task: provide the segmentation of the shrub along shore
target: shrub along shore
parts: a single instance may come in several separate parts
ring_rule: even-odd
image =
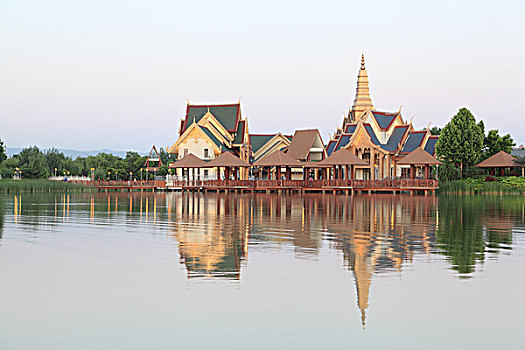
[[[440,186],[439,193],[456,194],[520,194],[525,193],[525,178],[512,176],[506,177],[495,177],[490,176],[486,177],[466,178],[465,179],[449,181],[444,181],[440,182]]]
[[[80,184],[73,183],[69,182],[53,181],[45,179],[26,179],[18,180],[4,179],[0,181],[0,193],[12,193],[27,192],[31,193],[36,192],[65,192],[74,191],[76,192],[89,191],[90,189]]]

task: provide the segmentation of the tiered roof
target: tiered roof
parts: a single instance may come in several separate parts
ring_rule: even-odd
[[[342,148],[348,148],[354,141],[360,138],[355,133],[362,134],[363,128],[367,139],[373,146],[390,154],[403,156],[413,151],[418,147],[422,147],[431,155],[435,154],[435,147],[437,142],[438,136],[432,136],[428,129],[421,131],[415,131],[411,123],[405,122],[401,116],[401,109],[396,112],[387,112],[375,110],[370,97],[369,90],[368,74],[366,70],[363,56],[361,62],[361,68],[358,75],[357,89],[354,104],[349,111],[347,116],[344,118],[342,128],[338,128],[329,142],[326,147],[328,156]]]
[[[211,105],[197,105],[189,104],[187,105],[186,116],[182,127],[180,131],[180,136],[194,120],[197,124],[201,118],[209,111],[225,128],[229,132],[233,132],[237,131],[238,124],[241,116],[240,103],[241,102],[233,104]]]

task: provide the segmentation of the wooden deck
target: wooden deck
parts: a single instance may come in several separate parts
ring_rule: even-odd
[[[438,181],[430,179],[387,179],[383,180],[316,180],[312,181],[294,180],[215,180],[193,181],[167,181],[167,190],[213,191],[263,192],[331,192],[335,193],[339,192],[352,193],[355,191],[368,192],[390,192],[394,193],[404,191],[419,191],[435,193],[438,188]]]
[[[315,180],[311,181],[295,180],[206,180],[188,181],[184,180],[176,181],[99,181],[83,183],[87,186],[90,186],[99,191],[155,191],[164,190],[197,191],[214,191],[253,192],[279,192],[312,192],[353,194],[355,192],[390,192],[394,193],[406,191],[413,193],[417,191],[434,194],[438,188],[438,181],[431,179],[385,179],[383,180]]]

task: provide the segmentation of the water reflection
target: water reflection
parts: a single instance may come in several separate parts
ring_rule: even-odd
[[[98,193],[94,194],[32,195],[0,196],[0,239],[2,235],[7,206],[11,205],[12,219],[15,225],[33,230],[43,226],[47,228],[61,224],[122,225],[133,227],[151,227],[164,234],[175,244],[180,263],[186,268],[188,278],[221,279],[240,281],[251,250],[274,252],[280,249],[291,250],[297,259],[318,259],[323,250],[341,254],[343,266],[349,270],[354,279],[357,303],[364,327],[374,277],[380,274],[401,273],[406,265],[413,264],[417,261],[442,262],[443,256],[458,277],[467,278],[474,276],[477,267],[488,259],[496,259],[502,254],[509,254],[513,247],[513,234],[518,227],[522,231],[525,221],[525,201],[524,197],[454,196],[429,197],[419,196],[364,195],[348,196],[326,195],[283,196],[270,194],[244,195],[222,193],[216,194],[186,193]]]

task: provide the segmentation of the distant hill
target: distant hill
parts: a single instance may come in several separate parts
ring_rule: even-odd
[[[57,149],[65,155],[65,156],[70,157],[74,159],[78,157],[83,157],[92,156],[96,155],[100,153],[106,153],[114,155],[120,157],[125,158],[127,151],[118,151],[107,149],[95,150],[87,151],[83,151],[68,149],[61,149]],[[23,148],[13,148],[7,147],[6,150],[9,157],[16,154],[20,153]],[[147,152],[137,152],[141,155],[144,156],[148,154]],[[45,149],[40,148],[44,151]]]

